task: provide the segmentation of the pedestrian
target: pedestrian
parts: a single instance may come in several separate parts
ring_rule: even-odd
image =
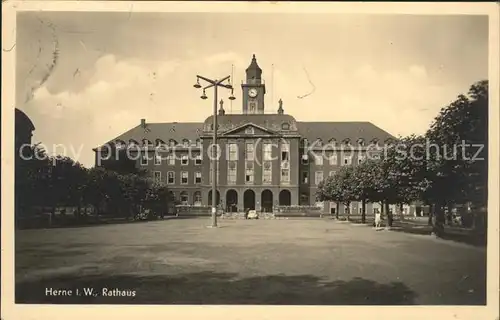
[[[381,213],[377,210],[375,214],[375,228],[379,228],[381,223]]]

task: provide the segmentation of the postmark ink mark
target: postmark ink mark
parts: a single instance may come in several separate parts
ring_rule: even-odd
[[[316,88],[312,81],[311,80],[309,75],[305,67],[303,67],[303,69],[305,73],[308,80],[308,81],[312,87],[312,91],[306,94],[301,96],[297,96],[298,99],[302,99],[310,95],[315,92]]]
[[[15,48],[16,44],[15,42],[10,49],[7,49],[3,48],[1,49],[5,52],[10,52]]]

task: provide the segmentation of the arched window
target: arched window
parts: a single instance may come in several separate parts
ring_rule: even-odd
[[[351,144],[350,140],[351,139],[347,138],[343,140],[343,145],[346,146],[350,146]]]
[[[124,141],[120,139],[118,139],[115,141],[115,145],[117,149],[122,149],[126,147],[126,145]]]
[[[282,130],[290,130],[290,124],[286,122],[284,124],[283,122],[281,126]]]
[[[186,205],[189,203],[189,199],[188,194],[186,191],[182,191],[180,194],[180,200],[181,204]]]
[[[337,142],[335,138],[331,138],[328,143],[330,145],[334,147],[337,145]]]
[[[166,143],[161,139],[156,139],[155,143],[156,147],[161,148],[166,147]]]
[[[136,140],[132,139],[130,139],[129,142],[129,146],[132,147],[136,147],[138,146],[138,142]]]
[[[365,143],[364,139],[360,138],[359,140],[358,138],[358,145],[360,146],[364,146],[365,144]]]
[[[189,147],[189,145],[190,141],[187,139],[183,139],[182,141],[183,147]]]
[[[323,146],[323,142],[321,138],[317,138],[315,143],[317,147],[321,147]]]
[[[177,141],[173,140],[175,139],[170,139],[169,142],[169,146],[172,147],[176,146],[177,145]]]
[[[202,204],[202,195],[200,191],[196,191],[193,195],[194,200],[193,203],[195,206],[201,206]]]

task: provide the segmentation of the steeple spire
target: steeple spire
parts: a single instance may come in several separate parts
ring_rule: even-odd
[[[257,63],[256,57],[254,53],[250,64],[246,70],[247,78],[247,80],[261,80],[262,72],[262,70]]]
[[[218,113],[220,115],[225,115],[225,111],[223,107],[223,103],[224,103],[222,99],[221,99],[219,103],[220,107]]]
[[[284,112],[283,106],[282,108],[283,102],[281,98],[280,98],[279,102],[277,103],[279,103],[278,114],[283,114]]]

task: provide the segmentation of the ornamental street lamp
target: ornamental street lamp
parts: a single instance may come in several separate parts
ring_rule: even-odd
[[[227,76],[220,80],[214,80],[198,75],[196,76],[197,80],[194,87],[198,89],[202,87],[200,83],[200,79],[204,81],[210,83],[203,88],[203,92],[200,98],[204,100],[207,99],[205,90],[214,87],[213,114],[213,131],[212,154],[212,211],[211,209],[212,217],[212,227],[217,227],[217,203],[216,205],[217,197],[217,152],[218,148],[216,148],[217,142],[217,115],[218,93],[218,87],[222,87],[231,90],[231,96],[228,98],[233,101],[235,98],[233,94],[234,90],[231,84],[230,77],[231,76]],[[223,84],[227,79],[230,84]]]

